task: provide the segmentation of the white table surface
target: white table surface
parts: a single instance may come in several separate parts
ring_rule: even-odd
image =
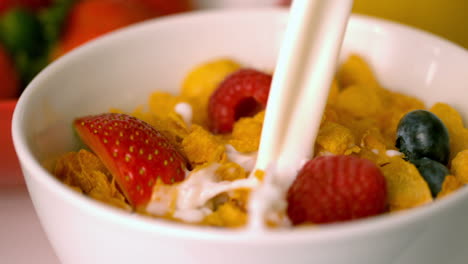
[[[41,264],[56,264],[60,263],[53,250],[40,224],[25,186],[25,185],[10,186],[0,185],[0,262],[3,264],[28,264],[32,263]]]

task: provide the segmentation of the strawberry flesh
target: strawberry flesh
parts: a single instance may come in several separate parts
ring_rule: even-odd
[[[138,209],[146,205],[151,197],[153,186],[160,180],[167,185],[184,180],[186,164],[184,158],[169,142],[164,136],[153,127],[143,121],[124,114],[107,113],[98,115],[82,117],[75,120],[74,125],[75,129],[82,140],[103,162],[115,178],[116,181],[131,205]]]

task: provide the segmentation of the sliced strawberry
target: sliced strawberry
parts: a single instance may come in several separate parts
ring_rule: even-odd
[[[267,103],[272,77],[271,75],[252,69],[241,69],[227,77],[217,88],[211,96],[209,102],[208,109],[208,113],[211,124],[211,130],[215,133],[226,133],[231,132],[235,121],[242,117],[254,115],[261,110],[265,109]]]
[[[385,178],[376,165],[368,160],[352,156],[337,155],[339,156],[322,156],[314,159],[306,163],[299,173],[289,190],[287,196],[288,205],[287,212],[290,219],[295,225],[306,222],[319,223],[326,223],[350,220],[380,214],[386,210],[387,195]]]
[[[106,113],[104,114],[79,118],[74,121],[74,126],[78,134],[86,145],[90,147],[103,162],[115,178],[130,204],[138,209],[146,205],[151,196],[153,187],[159,179],[166,184],[182,181],[185,177],[185,160],[163,135],[150,125],[140,120],[125,114]]]

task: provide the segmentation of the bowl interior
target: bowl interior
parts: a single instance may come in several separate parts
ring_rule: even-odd
[[[104,112],[114,108],[130,111],[137,106],[146,104],[149,94],[157,89],[177,93],[183,77],[196,64],[218,57],[231,57],[249,66],[273,71],[287,17],[286,11],[279,9],[268,9],[261,12],[253,10],[226,10],[222,12],[204,12],[188,15],[182,20],[177,16],[150,21],[101,38],[65,56],[48,67],[32,82],[23,94],[16,109],[13,124],[14,143],[24,168],[33,167],[60,154],[77,148],[78,144],[71,127],[72,120],[79,116]],[[438,101],[449,102],[467,118],[468,106],[463,95],[467,88],[468,64],[468,53],[464,50],[428,34],[391,23],[354,15],[349,24],[340,60],[353,52],[361,54],[370,62],[382,84],[389,88],[422,98],[429,105]],[[37,170],[32,177],[46,185],[52,193],[58,188],[68,188],[53,180],[44,170]],[[95,206],[92,202],[81,200],[88,206]],[[463,195],[468,196],[467,190],[463,190]]]

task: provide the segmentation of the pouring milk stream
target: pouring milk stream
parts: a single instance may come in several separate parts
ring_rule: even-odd
[[[286,192],[294,180],[297,173],[307,159],[312,157],[312,146],[317,134],[337,62],[353,1],[349,0],[295,0],[292,4],[289,15],[288,23],[280,50],[267,105],[258,155],[254,171],[250,177],[254,177],[255,170],[261,170],[265,172],[263,182],[252,192],[249,203],[249,229],[254,230],[264,230],[266,219],[281,217],[287,206],[285,199]]]

